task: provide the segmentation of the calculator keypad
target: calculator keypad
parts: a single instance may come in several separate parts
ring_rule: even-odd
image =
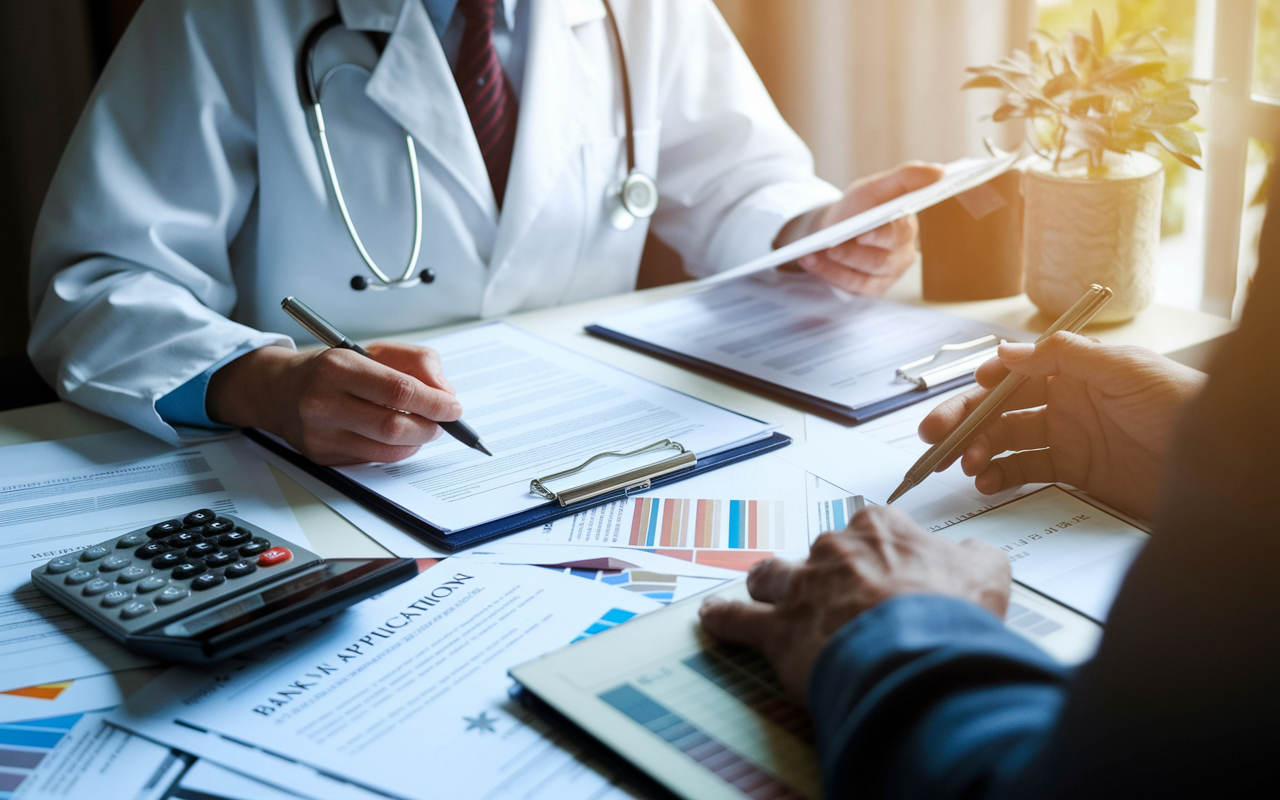
[[[253,588],[257,584],[320,560],[316,555],[242,520],[216,514],[212,509],[198,509],[180,518],[163,521],[73,553],[52,559],[32,574],[35,579],[69,604],[123,631],[150,630],[193,610]],[[288,563],[288,569],[276,566]]]

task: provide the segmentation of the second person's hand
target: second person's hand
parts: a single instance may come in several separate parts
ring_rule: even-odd
[[[299,353],[282,347],[265,347],[248,353],[216,371],[209,384],[206,403],[210,419],[226,424],[259,428],[278,435],[311,460],[326,465],[400,461],[442,434],[437,422],[459,420],[463,411],[442,371],[438,354],[430,348],[382,341],[368,346],[369,358],[340,347]]]
[[[1011,371],[1030,377],[968,445],[960,458],[963,471],[976,479],[975,486],[986,495],[1026,483],[1063,482],[1084,490],[1120,509],[1149,519],[1157,498],[1174,425],[1183,407],[1203,386],[1204,374],[1143,348],[1101,344],[1080,335],[1061,332],[1038,344],[1001,344],[998,358],[985,363],[976,374],[979,387],[944,402],[924,419],[919,428],[920,437],[929,444],[942,440]]]

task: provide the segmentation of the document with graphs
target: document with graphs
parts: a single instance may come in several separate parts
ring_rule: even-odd
[[[204,669],[181,667],[169,671],[129,699],[109,718],[113,724],[257,779],[317,800],[349,800],[353,798],[503,798],[626,797],[609,774],[586,762],[510,698],[509,667],[625,623],[660,606],[658,602],[631,591],[537,567],[496,565],[447,558],[401,586],[358,604],[321,625],[237,659]]]

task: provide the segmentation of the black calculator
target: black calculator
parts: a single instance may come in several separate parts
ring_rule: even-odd
[[[31,572],[34,585],[132,650],[163,659],[191,663],[207,663],[238,654],[327,616],[418,575],[418,563],[412,559],[327,559],[237,517],[199,508],[184,517],[141,528],[71,554],[54,558]]]

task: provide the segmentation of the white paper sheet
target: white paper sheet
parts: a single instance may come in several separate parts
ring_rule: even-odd
[[[350,798],[368,795],[362,786],[409,798],[461,797],[588,796],[609,791],[610,779],[584,766],[574,753],[548,737],[509,699],[506,669],[627,617],[658,608],[659,604],[629,592],[536,568],[493,565],[449,559],[390,591],[359,604],[325,624],[259,655],[261,661],[240,660],[216,670],[174,669],[130,699],[110,719],[124,727],[279,786],[319,798]]]
[[[91,712],[80,716],[38,720],[22,725],[5,725],[6,740],[27,743],[6,746],[10,760],[25,753],[35,764],[33,768],[6,767],[10,783],[16,779],[12,800],[157,800],[165,795],[186,765],[182,758],[165,747],[105,724],[106,712]]]
[[[130,653],[30,585],[30,571],[50,558],[94,544],[125,531],[186,513],[201,506],[238,515],[303,546],[308,543],[264,462],[250,456],[246,440],[236,438],[176,450],[140,432],[128,431],[12,446],[0,450],[0,602],[0,687],[7,689],[81,677],[154,663],[150,660]]]
[[[806,255],[826,249],[873,230],[898,219],[917,213],[949,198],[985,183],[1011,168],[1017,159],[1016,153],[984,159],[965,158],[944,164],[944,176],[933,184],[903,195],[810,235],[745,264],[704,280],[709,283],[728,280],[794,261]]]
[[[159,675],[164,669],[158,666],[134,669],[77,678],[64,688],[58,686],[41,688],[52,688],[58,693],[53,698],[46,694],[25,695],[6,692],[0,695],[0,723],[85,713],[115,707],[126,697]]]
[[[822,502],[846,498],[850,493],[780,456],[792,446],[591,509],[504,538],[499,545],[551,545],[651,550],[715,566],[745,569],[764,556],[805,557],[811,540],[821,531]]]
[[[1010,559],[1014,579],[1100,622],[1105,622],[1109,609],[1130,566],[1149,538],[1148,534],[1090,504],[1059,487],[1050,486],[941,532],[942,536],[955,540],[976,538],[1004,552]]]
[[[456,530],[511,515],[547,502],[529,491],[530,480],[573,467],[603,451],[628,451],[664,439],[673,439],[703,457],[767,437],[772,426],[703,402],[500,323],[479,326],[423,342],[437,349],[463,406],[465,420],[478,432],[495,457],[488,457],[444,436],[402,462],[339,467],[339,471],[443,530]],[[566,485],[574,485],[671,456],[670,451],[645,460],[606,460],[570,479]]]
[[[701,291],[609,317],[597,323],[602,327],[640,341],[852,410],[915,390],[911,384],[895,377],[899,366],[935,353],[941,345],[968,341],[994,333],[1015,340],[1019,334],[1001,326],[880,299],[849,294],[809,275],[771,271],[708,287]]]

